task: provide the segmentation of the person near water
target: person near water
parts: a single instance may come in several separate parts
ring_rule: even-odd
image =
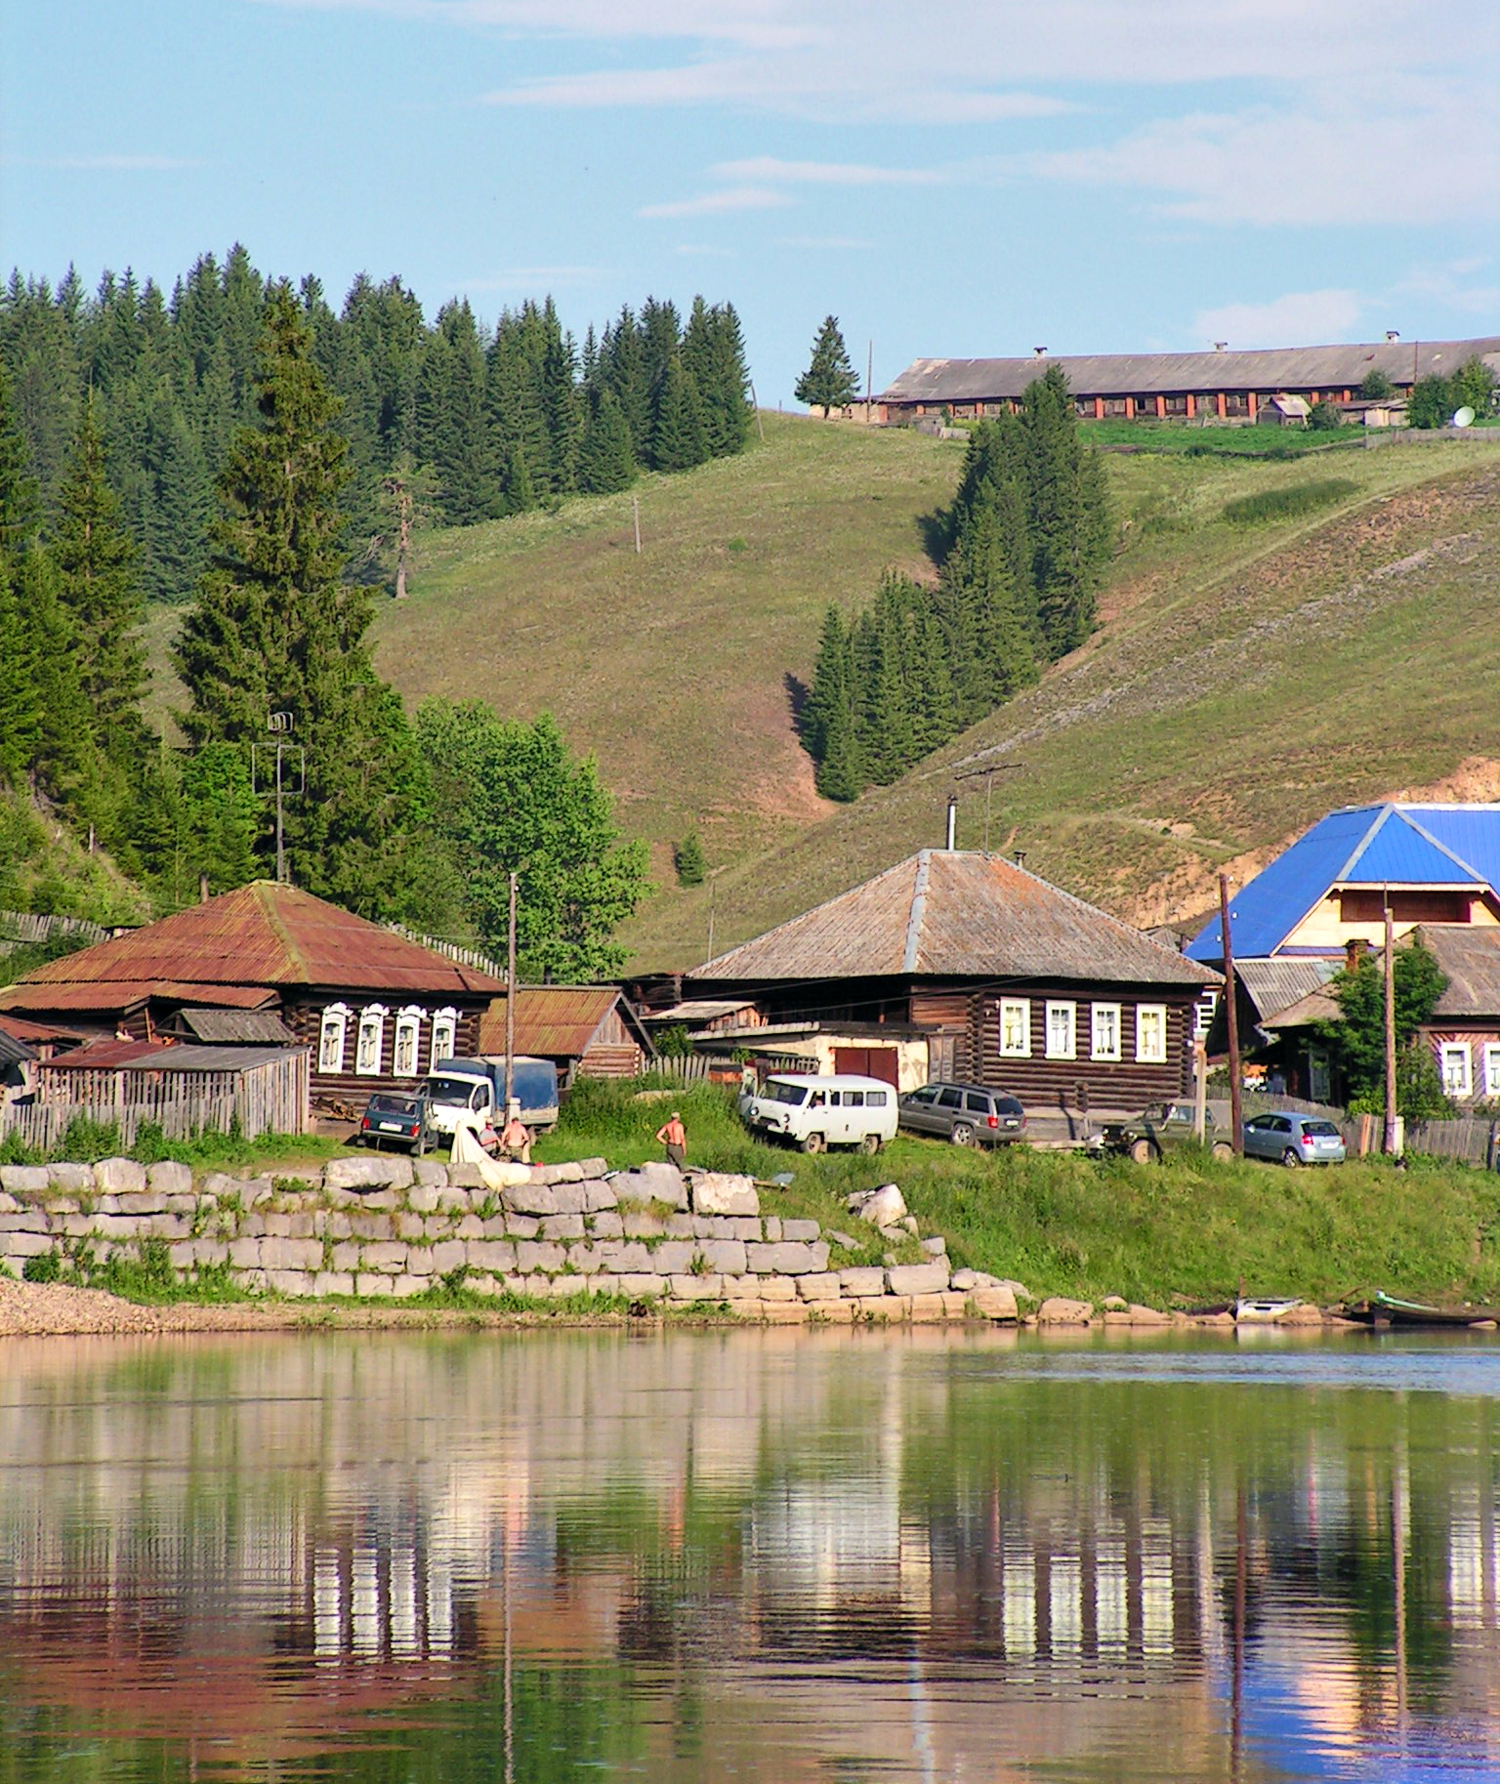
[[[665,1124],[657,1131],[656,1140],[664,1145],[668,1159],[678,1170],[685,1169],[686,1160],[686,1135],[680,1113],[674,1110]]]
[[[514,1162],[530,1164],[531,1132],[521,1120],[519,1103],[513,1100],[510,1104],[507,1119],[499,1135],[499,1151]]]

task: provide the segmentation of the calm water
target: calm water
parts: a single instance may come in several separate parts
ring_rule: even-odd
[[[1500,1779],[1500,1346],[1493,1341],[1044,1344],[997,1335],[778,1332],[23,1342],[0,1345],[0,1780],[526,1780],[814,1780]]]

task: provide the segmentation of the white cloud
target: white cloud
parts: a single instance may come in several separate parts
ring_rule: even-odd
[[[1500,285],[1475,285],[1469,282],[1469,276],[1492,263],[1491,256],[1471,256],[1441,265],[1416,267],[1393,288],[1397,297],[1409,296],[1435,301],[1440,305],[1465,315],[1481,315],[1492,321],[1500,312]]]
[[[1353,337],[1357,323],[1369,306],[1355,291],[1343,289],[1330,289],[1307,292],[1289,293],[1264,303],[1235,303],[1197,313],[1192,327],[1204,345],[1223,340],[1235,349],[1284,346],[1292,342],[1334,342]]]
[[[708,193],[695,198],[649,205],[638,210],[637,216],[644,219],[669,219],[765,210],[782,207],[792,203],[786,195],[769,189],[738,187]]]
[[[942,183],[950,176],[938,170],[891,168],[860,164],[784,160],[768,156],[720,163],[709,170],[714,176],[732,181],[853,186],[894,185],[926,185]]]

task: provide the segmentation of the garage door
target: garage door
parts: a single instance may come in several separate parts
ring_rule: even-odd
[[[898,1067],[896,1048],[890,1047],[853,1048],[835,1048],[834,1067],[836,1073],[868,1076],[882,1081],[894,1088],[898,1088]]]

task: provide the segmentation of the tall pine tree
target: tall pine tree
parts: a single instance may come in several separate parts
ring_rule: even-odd
[[[858,395],[859,381],[841,334],[837,317],[830,315],[825,318],[815,339],[809,364],[793,389],[796,400],[820,411],[827,417],[848,407]]]

